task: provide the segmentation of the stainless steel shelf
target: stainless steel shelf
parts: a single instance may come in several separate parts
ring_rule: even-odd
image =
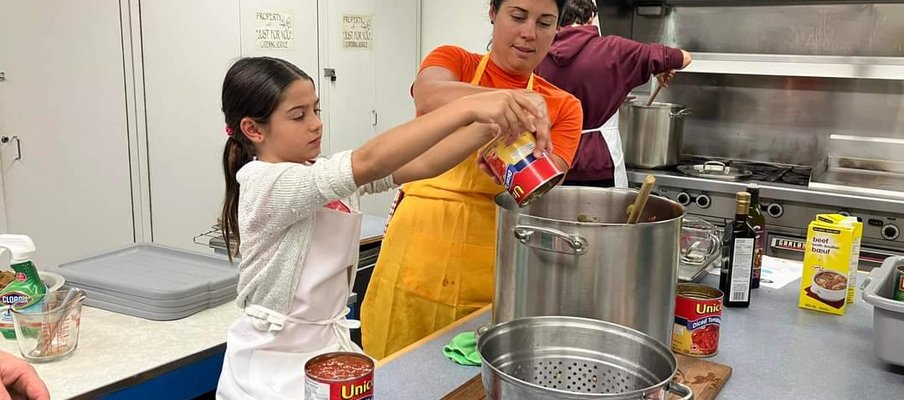
[[[904,57],[867,57],[821,56],[766,54],[709,53],[692,53],[694,61],[682,72],[699,73],[732,74],[775,76],[790,76],[865,79],[904,80]]]

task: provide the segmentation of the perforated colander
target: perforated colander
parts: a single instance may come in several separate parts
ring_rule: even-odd
[[[648,335],[620,325],[584,318],[555,316],[522,318],[481,329],[478,338],[478,348],[482,361],[482,377],[489,398],[496,400],[517,399],[667,399],[669,390],[688,399],[692,398],[689,388],[670,382],[676,371],[676,361],[673,354],[665,346]]]

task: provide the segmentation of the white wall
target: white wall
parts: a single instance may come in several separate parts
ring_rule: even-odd
[[[492,27],[488,15],[490,0],[457,0],[453,1],[443,0],[422,0],[421,9],[421,59],[433,49],[443,44],[453,44],[477,53],[484,53],[492,36]]]

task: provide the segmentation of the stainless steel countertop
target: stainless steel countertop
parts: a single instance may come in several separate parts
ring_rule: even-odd
[[[723,316],[720,353],[710,360],[733,367],[733,374],[717,398],[724,399],[784,399],[788,398],[843,399],[863,398],[878,399],[901,398],[904,387],[904,368],[884,364],[873,354],[872,323],[873,306],[863,302],[858,293],[856,302],[848,307],[846,315],[838,316],[799,309],[797,305],[799,279],[778,290],[766,288],[755,289],[750,309],[726,309]],[[466,329],[474,329],[490,321],[490,312],[485,313],[455,330],[438,337],[377,369],[375,379],[375,397],[382,399],[439,399],[479,373],[479,368],[454,365],[442,355],[441,349],[455,334]],[[710,275],[703,282],[712,285],[717,284],[716,276]]]
[[[881,197],[896,198],[904,202],[904,175],[881,172],[873,172],[850,169],[838,168],[836,169],[829,169],[816,176],[810,184],[810,188],[819,190],[852,193],[861,193]]]

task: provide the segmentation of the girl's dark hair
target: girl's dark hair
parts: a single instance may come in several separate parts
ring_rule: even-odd
[[[239,184],[236,179],[236,174],[242,166],[253,160],[256,154],[254,144],[242,133],[240,124],[243,118],[250,118],[260,123],[266,123],[282,99],[285,89],[293,82],[299,79],[305,79],[314,83],[311,77],[290,62],[273,57],[250,57],[240,59],[230,67],[224,79],[222,90],[222,107],[229,136],[225,145],[222,159],[225,181],[225,197],[220,218],[220,230],[224,237],[230,261],[239,248],[240,240],[238,221]]]
[[[571,0],[556,0],[557,8],[559,12],[560,18],[560,22],[562,16],[563,10],[567,3]],[[491,5],[493,9],[498,11],[505,0],[491,0]],[[560,23],[561,26],[565,24]]]
[[[561,12],[560,24],[563,26],[569,26],[576,23],[579,24],[585,24],[589,23],[597,12],[597,7],[594,1],[590,0],[570,0]]]

